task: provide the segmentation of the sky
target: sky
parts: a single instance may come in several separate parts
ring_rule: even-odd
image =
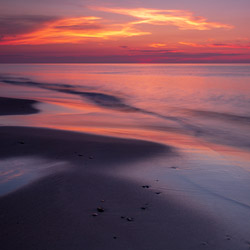
[[[27,0],[0,0],[0,63],[246,63],[250,63],[250,0],[212,0],[208,1],[194,0],[177,0],[173,1],[165,0],[88,0],[84,1],[78,0],[45,0],[41,1]]]

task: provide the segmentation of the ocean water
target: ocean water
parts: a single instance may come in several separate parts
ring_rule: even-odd
[[[174,147],[177,152],[184,151],[197,151],[199,156],[203,153],[209,154],[214,153],[235,159],[249,172],[250,126],[250,64],[244,64],[2,64],[0,68],[0,82],[1,96],[35,100],[39,102],[35,107],[41,111],[37,114],[0,116],[0,126],[19,126],[42,127],[120,137],[142,139],[161,143]]]
[[[202,210],[228,225],[230,233],[242,242],[248,240],[250,228],[250,106],[250,65],[246,64],[25,64],[19,65],[3,63],[0,67],[0,89],[2,97],[29,99],[39,101],[35,106],[41,111],[37,114],[0,116],[0,126],[18,126],[41,127],[104,135],[115,137],[140,139],[164,144],[172,148],[177,156],[171,157],[162,155],[154,159],[132,164],[132,168],[123,168],[115,178],[125,178],[135,181],[141,180],[152,185],[155,189],[169,196]],[[4,195],[46,174],[48,169],[65,167],[68,163],[44,159],[19,157],[0,160],[0,195]]]
[[[36,106],[42,111],[38,114],[26,116],[12,116],[0,118],[1,124],[46,127],[94,133],[121,137],[136,138],[183,146],[205,143],[238,148],[248,150],[250,146],[250,64],[206,64],[202,65],[196,64],[78,64],[39,64],[5,65],[0,66],[0,78],[1,96],[32,99],[41,102]]]

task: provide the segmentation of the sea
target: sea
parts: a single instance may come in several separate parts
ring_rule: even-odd
[[[0,116],[0,126],[20,126],[48,128],[94,134],[122,138],[131,138],[159,143],[172,148],[175,153],[171,159],[163,155],[149,161],[134,163],[133,168],[128,171],[124,167],[117,178],[129,178],[133,181],[142,180],[158,180],[154,184],[157,189],[190,205],[200,206],[202,210],[233,226],[233,232],[240,237],[248,237],[250,229],[250,69],[250,64],[0,64],[0,89],[1,97],[7,97],[34,100],[38,102],[34,105],[40,112],[27,115],[14,115]],[[37,178],[39,174],[47,164],[35,164],[35,159],[13,159],[0,159],[0,188],[2,196]],[[27,168],[32,164],[36,166]]]

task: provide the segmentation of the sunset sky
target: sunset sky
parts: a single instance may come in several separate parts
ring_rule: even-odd
[[[86,62],[115,63],[122,63],[139,62],[143,63],[208,62],[250,62],[250,0],[212,0],[208,1],[192,0],[177,0],[173,1],[163,0],[129,0],[125,1],[117,0],[88,0],[84,1],[76,0],[44,0],[39,2],[32,0],[0,0],[0,62],[5,63],[35,62],[42,63],[82,63]]]

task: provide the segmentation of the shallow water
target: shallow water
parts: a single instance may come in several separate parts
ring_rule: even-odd
[[[37,115],[8,117],[0,118],[1,125],[6,121],[11,125],[23,125],[49,127],[88,132],[124,137],[133,137],[182,145],[186,142],[190,144],[199,144],[203,142],[248,149],[250,136],[249,130],[250,120],[250,65],[197,65],[145,64],[70,64],[62,65],[50,64],[44,65],[33,64],[29,65],[0,65],[1,96],[35,99],[43,103],[38,106],[43,111]]]
[[[201,209],[234,226],[231,233],[240,238],[245,238],[250,229],[250,224],[246,218],[250,217],[250,109],[250,64],[207,64],[201,65],[189,64],[183,65],[159,64],[32,64],[21,65],[0,65],[0,78],[1,96],[32,99],[41,102],[35,106],[42,111],[38,114],[2,116],[0,120],[0,125],[17,126],[44,127],[106,135],[117,137],[134,138],[162,143],[174,148],[178,156],[170,158],[163,155],[149,161],[134,164],[134,168],[128,170],[124,167],[116,178],[129,178],[135,181],[142,181],[150,183],[156,191],[160,191]],[[35,178],[46,168],[48,164],[36,164],[35,170],[25,166],[11,167],[10,161],[2,164],[0,184],[3,190],[9,190],[14,189]]]
[[[239,157],[245,161],[249,162],[248,154],[250,147],[250,64],[206,64],[202,65],[196,64],[69,64],[26,64],[18,65],[2,64],[0,68],[0,78],[1,96],[32,99],[40,102],[36,107],[42,111],[38,114],[28,115],[1,116],[0,125],[45,127],[86,132],[117,137],[136,138],[158,142],[184,149],[195,149],[212,150],[233,157]],[[246,163],[243,168],[250,170]]]

